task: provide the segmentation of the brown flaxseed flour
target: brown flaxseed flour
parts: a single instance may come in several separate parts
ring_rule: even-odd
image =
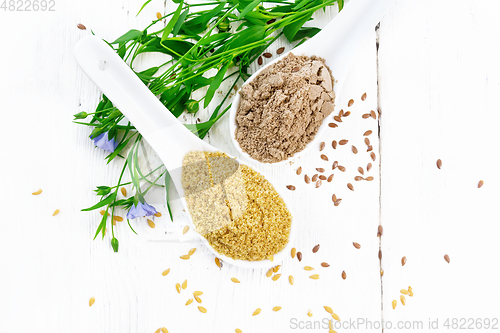
[[[242,150],[258,161],[269,163],[275,163],[286,159],[305,148],[308,143],[312,141],[324,119],[333,111],[335,96],[333,89],[333,80],[330,69],[325,65],[324,60],[318,57],[296,56],[290,53],[280,61],[262,71],[253,81],[242,86],[241,93],[241,100],[237,111],[235,136]]]
[[[270,259],[285,247],[288,242],[292,217],[283,200],[272,186],[263,176],[247,166],[240,164],[235,160],[220,152],[211,152],[193,151],[184,156],[182,172],[182,181],[189,212],[198,233],[205,237],[213,248],[219,253],[231,258],[252,261]]]

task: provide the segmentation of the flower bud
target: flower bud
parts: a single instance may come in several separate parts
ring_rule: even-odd
[[[80,112],[74,115],[74,118],[77,119],[84,119],[89,115],[85,112],[84,111]]]
[[[191,99],[186,102],[186,108],[189,114],[190,113],[196,113],[199,109],[199,103],[197,100]]]
[[[220,33],[221,32],[225,32],[229,30],[230,26],[228,21],[227,20],[223,20],[222,23],[221,21],[217,27]]]
[[[112,249],[113,247],[114,252],[118,252],[119,243],[117,239],[114,236],[111,241]]]

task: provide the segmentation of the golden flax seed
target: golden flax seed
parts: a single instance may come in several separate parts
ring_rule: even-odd
[[[294,283],[294,279],[292,275],[289,275],[289,282],[292,286]]]
[[[159,328],[154,332],[156,333],[160,333],[161,332],[161,328]]]
[[[242,330],[237,328],[236,330],[235,328],[235,333],[243,333],[243,331]]]
[[[403,305],[404,306],[405,306],[406,300],[404,295],[400,295],[400,300]]]
[[[413,297],[414,293],[413,295],[413,290],[411,286],[408,287],[408,293],[410,294],[407,294],[411,297]]]
[[[156,16],[159,21],[162,17],[162,14],[159,12],[158,13],[157,11]]]
[[[335,313],[333,313],[332,316],[332,318],[336,320],[336,321],[340,321],[340,317]]]
[[[187,287],[187,280],[185,280],[182,284],[182,286],[181,284],[182,289],[186,289]]]
[[[314,274],[310,276],[311,279],[318,280],[320,276],[318,275],[320,274]]]
[[[181,233],[186,234],[189,230],[190,229],[189,225],[186,225],[185,227],[184,225],[183,232]]]
[[[253,312],[252,316],[256,316],[256,315],[260,314],[261,310],[262,309],[258,308]]]
[[[201,291],[194,291],[193,294],[195,296],[199,296],[203,295],[203,292]]]
[[[162,272],[162,276],[165,276],[169,274],[170,270],[170,268],[167,269]]]
[[[202,307],[203,306],[198,306],[199,311],[203,313],[206,313],[207,312],[206,308]]]
[[[169,333],[167,329],[164,327],[161,328],[162,333]]]
[[[400,293],[404,295],[408,295],[409,293],[406,289],[402,289],[401,288]]]
[[[272,279],[273,281],[277,281],[281,276],[281,274],[277,274],[273,276]]]
[[[220,259],[217,257],[214,259],[216,265],[220,268],[222,267],[222,263]]]
[[[155,224],[152,220],[148,219],[147,218],[147,222],[150,228],[155,228]]]
[[[294,258],[295,258],[296,254],[297,253],[296,248],[292,248],[291,251],[291,257]]]
[[[153,215],[156,217],[160,217],[163,215],[159,212],[158,212]]]
[[[324,306],[324,308],[329,314],[333,314],[333,312],[332,308],[328,306]]]
[[[274,273],[277,273],[279,270],[281,266],[282,265],[278,265],[272,268]]]
[[[231,281],[234,283],[240,283],[240,282],[237,278],[233,277],[232,276]]]
[[[53,212],[52,216],[55,216],[59,214],[61,212],[59,211],[61,210],[57,209]]]
[[[395,309],[397,305],[397,301],[395,300],[393,300],[392,303],[392,308]]]
[[[195,253],[197,249],[195,248],[193,248],[189,250],[188,255],[190,255],[190,256],[194,254]]]
[[[313,316],[313,314],[311,310],[309,309],[307,313],[308,316],[311,317]]]
[[[315,270],[314,269],[314,268],[310,266],[306,266],[305,265],[304,270],[309,271]]]
[[[280,306],[276,306],[272,308],[272,311],[276,312],[281,310],[283,308]]]
[[[185,306],[189,305],[193,302],[193,298],[189,298],[187,302],[186,301]]]
[[[123,187],[122,186],[120,190],[123,196],[127,196],[127,192],[126,188]]]
[[[273,268],[271,268],[267,271],[266,276],[267,277],[271,277],[273,273]]]
[[[95,297],[91,297],[89,300],[89,307],[91,307],[95,302]]]
[[[201,298],[198,296],[194,296],[194,298],[196,301],[196,302],[201,304],[202,302]]]
[[[181,255],[180,258],[184,260],[186,260],[190,259],[190,256],[188,255]]]
[[[38,195],[42,193],[42,189],[40,189],[32,193],[32,195]]]
[[[175,287],[178,293],[180,294],[181,288],[181,287],[180,283],[176,283]]]

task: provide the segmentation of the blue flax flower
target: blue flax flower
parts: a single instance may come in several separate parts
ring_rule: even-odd
[[[134,219],[138,217],[141,217],[153,215],[157,213],[156,209],[152,206],[146,203],[137,202],[137,205],[133,204],[127,214],[127,219]]]
[[[91,138],[96,146],[111,153],[113,153],[116,148],[118,144],[113,137],[110,141],[108,137],[108,132],[104,132],[106,133],[102,133],[93,139],[91,135]]]

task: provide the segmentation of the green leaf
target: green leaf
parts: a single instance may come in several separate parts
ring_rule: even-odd
[[[207,45],[219,40],[228,38],[229,37],[233,34],[229,33],[218,33],[213,35],[212,35],[201,40],[200,39],[199,45]]]
[[[283,28],[283,32],[288,41],[292,43],[293,39],[302,26],[312,17],[312,13],[309,13],[298,20],[288,25]]]
[[[107,210],[106,212],[103,216],[99,225],[96,231],[95,235],[93,239],[95,240],[99,233],[100,232],[102,231],[104,238],[104,234],[107,218],[108,217]]]
[[[303,0],[299,2],[293,9],[294,11],[298,11],[299,9],[303,7],[309,2],[311,1],[309,0]]]
[[[174,26],[178,20],[181,13],[182,8],[183,4],[183,0],[181,0],[178,7],[177,8],[170,20],[164,29],[162,34],[162,38],[161,40],[162,42],[167,39],[172,30]]]
[[[172,31],[172,35],[175,36],[177,35],[188,14],[189,14],[189,7],[183,12],[182,12],[174,26],[174,27]]]
[[[229,59],[222,67],[215,76],[209,87],[204,100],[204,107],[206,108],[212,100],[216,90],[217,90],[222,82],[222,81],[227,70],[231,64],[232,59]]]
[[[139,11],[136,15],[137,17],[140,13],[152,0],[147,0],[142,6]]]
[[[142,36],[143,32],[138,30],[132,29],[126,33],[118,38],[113,42],[110,44],[118,44],[125,43],[129,41],[137,39]]]
[[[83,211],[91,211],[99,208],[109,204],[116,198],[117,193],[115,192],[114,192],[104,199],[100,201],[96,204],[88,208],[84,209],[81,210]]]
[[[170,177],[170,173],[169,175],[168,170],[165,174],[165,184],[166,198],[166,202],[167,206],[171,221],[173,221],[173,218],[170,205],[169,191],[170,191],[169,185],[171,180]]]
[[[292,41],[295,41],[308,37],[310,38],[317,34],[317,33],[321,31],[321,29],[314,27],[303,27],[305,28],[301,28],[295,35]]]
[[[252,11],[261,1],[262,0],[254,0],[243,9],[238,17],[240,20],[248,13]]]
[[[344,5],[344,0],[337,0],[339,9],[339,12],[343,9]]]

